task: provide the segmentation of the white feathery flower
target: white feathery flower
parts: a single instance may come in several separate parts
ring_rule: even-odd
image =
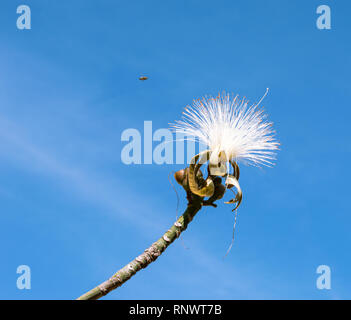
[[[274,150],[278,149],[279,144],[274,137],[275,132],[272,128],[272,123],[265,120],[266,116],[263,111],[257,107],[267,94],[267,91],[258,104],[250,106],[245,98],[240,100],[237,95],[232,99],[229,94],[220,95],[216,98],[206,97],[200,100],[194,100],[193,105],[186,107],[181,121],[177,121],[172,127],[178,132],[186,135],[186,139],[191,139],[191,137],[207,146],[217,158],[224,154],[226,161],[233,160],[238,161],[257,166],[264,165],[268,166],[272,165],[275,158],[275,154]]]

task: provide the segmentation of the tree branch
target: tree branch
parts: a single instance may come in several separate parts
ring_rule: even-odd
[[[202,206],[202,198],[188,193],[188,198],[189,202],[186,210],[183,214],[161,238],[155,242],[140,255],[121,269],[110,278],[93,289],[82,295],[76,300],[96,300],[107,294],[111,291],[119,287],[139,271],[144,268],[157,259],[176,238],[178,238],[181,233],[186,230],[188,225]]]

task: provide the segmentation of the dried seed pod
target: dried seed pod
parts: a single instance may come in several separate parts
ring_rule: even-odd
[[[237,165],[236,161],[232,160],[230,160],[230,164],[231,164],[234,170],[234,174],[233,174],[237,180],[239,180],[240,174],[240,172],[238,164]]]
[[[242,200],[242,191],[239,184],[238,180],[233,176],[232,175],[228,175],[225,183],[226,183],[227,188],[233,192],[235,195],[235,193],[231,188],[235,187],[237,190],[237,192],[234,199],[232,199],[224,203],[231,204],[236,204],[235,208],[232,211],[236,210],[240,205]]]
[[[189,166],[189,175],[188,173],[189,181],[189,185],[191,192],[201,197],[210,197],[213,195],[214,191],[214,184],[211,178],[209,176],[204,182],[205,185],[200,187],[198,182],[199,182],[197,178],[197,173],[202,170],[200,170],[201,165],[209,158],[210,152],[209,150],[206,150],[197,155],[193,157]]]
[[[174,173],[174,177],[177,182],[181,185],[183,185],[183,182],[186,177],[186,174],[185,169],[182,169]]]

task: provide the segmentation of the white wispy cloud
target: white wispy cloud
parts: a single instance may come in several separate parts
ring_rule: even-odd
[[[147,212],[151,214],[152,210],[148,210],[147,199],[143,204],[143,196],[137,192],[134,188],[132,193],[126,182],[119,181],[116,177],[110,178],[105,177],[98,173],[88,172],[66,161],[60,159],[60,154],[53,154],[44,147],[38,145],[26,138],[26,130],[20,126],[2,116],[0,119],[0,138],[1,144],[0,153],[0,157],[8,160],[13,164],[24,170],[33,171],[40,175],[54,177],[58,184],[62,186],[62,191],[75,194],[81,201],[93,203],[101,208],[101,214],[107,212],[112,215],[117,219],[123,219],[131,222],[136,226],[149,230],[153,230],[159,226],[158,222],[150,222],[150,217],[146,214],[140,214]],[[138,202],[132,201],[132,197],[138,197]],[[128,202],[128,208],[123,204]]]

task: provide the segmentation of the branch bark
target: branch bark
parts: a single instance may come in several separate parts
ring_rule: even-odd
[[[161,238],[155,242],[141,254],[121,269],[110,278],[93,289],[82,295],[76,300],[96,300],[104,296],[113,290],[119,287],[123,284],[139,271],[144,268],[145,268],[159,257],[166,249],[182,232],[186,230],[188,225],[202,206],[202,198],[192,194],[191,197],[188,193],[188,198],[189,202],[186,210],[183,214]]]

